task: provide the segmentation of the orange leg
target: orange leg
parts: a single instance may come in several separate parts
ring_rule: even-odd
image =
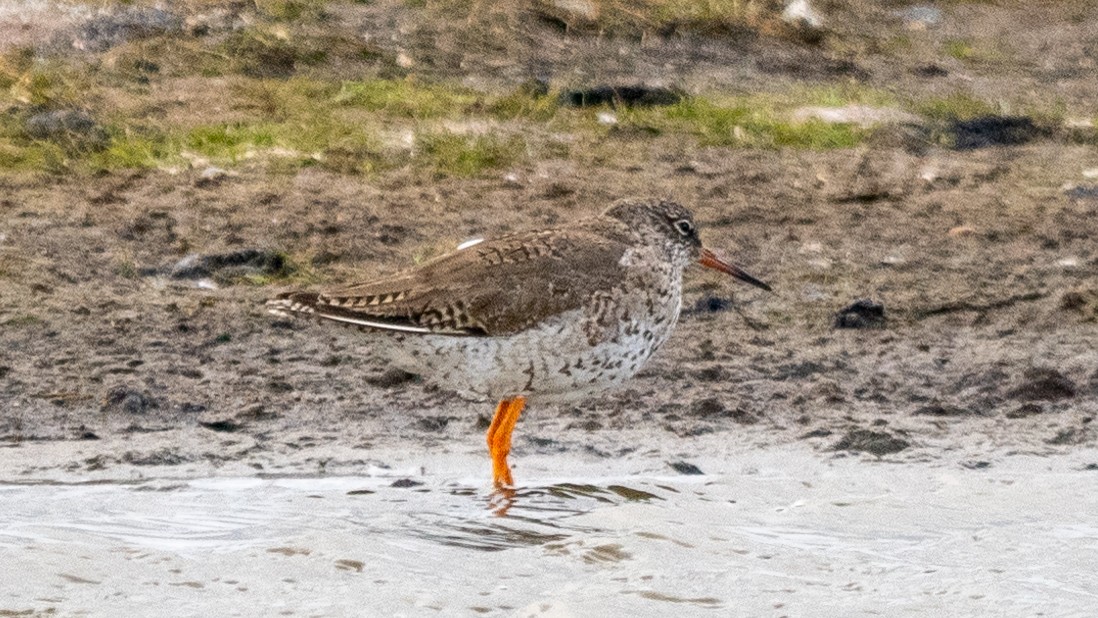
[[[486,436],[488,446],[493,466],[493,482],[497,488],[513,486],[513,479],[507,459],[511,446],[511,436],[519,417],[525,406],[525,397],[519,396],[514,398],[501,401],[498,405]]]

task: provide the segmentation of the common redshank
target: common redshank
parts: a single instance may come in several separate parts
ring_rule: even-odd
[[[515,233],[470,245],[395,275],[322,292],[291,292],[267,302],[272,313],[285,316],[305,316],[356,327],[365,333],[372,355],[464,396],[499,401],[486,435],[496,487],[514,486],[508,459],[513,429],[526,403],[561,403],[618,385],[631,377],[668,338],[680,314],[683,270],[694,261],[768,291],[769,286],[702,247],[692,213],[676,202],[661,200],[622,200],[598,215],[547,229]]]

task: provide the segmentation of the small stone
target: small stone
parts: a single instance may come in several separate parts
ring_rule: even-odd
[[[35,139],[50,140],[70,150],[91,151],[102,149],[109,143],[109,135],[88,113],[78,110],[64,109],[43,112],[32,115],[25,121],[24,130],[28,136]]]
[[[928,28],[939,24],[942,18],[942,11],[938,8],[926,6],[913,6],[893,14],[902,19],[906,28],[910,30],[925,30]]]
[[[694,401],[690,406],[689,410],[692,415],[700,417],[714,417],[725,416],[727,412],[726,406],[716,397],[709,397]]]
[[[979,470],[986,469],[991,467],[991,463],[987,461],[981,460],[976,460],[974,461],[966,461],[961,463],[962,467],[973,470]]]
[[[784,21],[794,26],[811,30],[817,30],[823,27],[823,21],[819,14],[813,9],[807,0],[793,0],[788,3],[781,16]]]
[[[598,17],[598,8],[594,3],[589,0],[552,0],[552,6],[570,15],[592,22],[596,21]]]
[[[603,105],[637,107],[671,105],[675,104],[682,100],[683,95],[678,91],[668,88],[647,86],[642,84],[628,86],[619,86],[603,85],[585,89],[569,90],[562,93],[559,98],[563,104],[574,107],[597,107]]]
[[[370,376],[364,379],[370,385],[383,388],[390,388],[404,384],[417,379],[416,375],[394,367],[390,367],[380,374],[375,376]]]
[[[617,117],[615,114],[608,112],[599,112],[597,115],[597,120],[600,124],[609,125],[614,125],[618,123]]]
[[[151,7],[124,7],[111,11],[106,11],[84,22],[77,30],[71,44],[73,48],[83,51],[99,52],[132,40],[152,37],[181,30],[182,21],[177,15],[163,9]]]
[[[198,421],[199,425],[212,431],[219,432],[237,432],[245,426],[241,423],[229,418],[203,415]]]
[[[410,56],[404,52],[399,52],[396,57],[396,63],[399,67],[407,69],[413,67],[415,64],[415,60]]]
[[[403,479],[399,479],[393,482],[389,487],[398,488],[410,488],[424,485],[424,483],[419,481],[411,480],[413,479],[404,478]]]
[[[1068,197],[1075,199],[1088,200],[1098,199],[1098,185],[1084,185],[1068,184],[1064,189],[1064,194]]]
[[[668,462],[668,465],[677,472],[684,475],[704,475],[703,471],[695,465],[682,461],[678,461],[676,462]]]
[[[954,138],[954,149],[959,150],[968,150],[1003,145],[1018,145],[1026,143],[1046,133],[1028,117],[1012,116],[984,116],[966,120],[960,120],[952,123],[950,130]]]
[[[200,173],[198,178],[194,183],[196,187],[209,187],[221,184],[230,174],[224,170],[215,166],[208,166]]]
[[[910,447],[910,442],[901,438],[896,437],[886,432],[881,432],[864,429],[852,429],[840,441],[833,446],[832,450],[842,450],[858,452],[868,452],[878,457],[899,452]]]
[[[885,311],[883,305],[868,299],[860,299],[838,312],[835,316],[833,323],[833,328],[844,329],[882,328],[886,321]]]
[[[83,111],[68,109],[63,110],[54,110],[35,114],[29,117],[25,124],[25,130],[30,137],[37,139],[47,139],[69,133],[87,133],[95,129],[98,125],[92,117]]]
[[[103,411],[122,412],[130,414],[143,414],[149,410],[158,407],[158,403],[144,392],[121,385],[110,390],[105,399],[102,407]]]
[[[921,416],[949,417],[962,416],[970,416],[976,413],[970,409],[956,406],[935,403],[930,405],[922,406],[914,411],[912,415]]]
[[[430,416],[417,419],[416,425],[421,431],[436,433],[443,432],[452,420],[456,420],[456,417],[444,416]]]
[[[695,302],[691,311],[695,313],[716,313],[728,310],[732,307],[732,303],[730,299],[723,297],[707,294]]]

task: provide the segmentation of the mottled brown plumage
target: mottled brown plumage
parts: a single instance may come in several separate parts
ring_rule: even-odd
[[[682,271],[694,261],[767,289],[766,285],[702,248],[690,211],[671,201],[621,201],[600,215],[545,230],[517,233],[477,243],[395,275],[327,291],[290,293],[269,302],[272,312],[282,315],[304,315],[355,326],[368,333],[371,353],[462,394],[501,400],[488,437],[497,485],[512,483],[506,462],[511,430],[527,399],[561,402],[617,384],[632,376],[669,335],[680,313]]]
[[[311,296],[301,293],[286,296],[336,315],[376,320],[396,326],[423,328],[436,334],[497,336],[513,334],[531,326],[550,316],[577,308],[591,295],[622,280],[622,269],[618,263],[628,246],[623,240],[614,237],[613,230],[560,229],[518,233],[482,242],[463,250],[450,253],[394,276],[335,289]],[[578,271],[588,275],[578,281],[574,275]]]

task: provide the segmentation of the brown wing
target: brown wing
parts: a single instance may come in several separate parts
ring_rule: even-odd
[[[319,293],[291,293],[272,303],[278,310],[306,313],[331,320],[390,330],[458,335],[498,335],[514,333],[556,314],[580,307],[592,294],[612,287],[622,277],[620,260],[628,246],[620,240],[586,229],[571,228],[509,235],[453,252],[394,276]]]

